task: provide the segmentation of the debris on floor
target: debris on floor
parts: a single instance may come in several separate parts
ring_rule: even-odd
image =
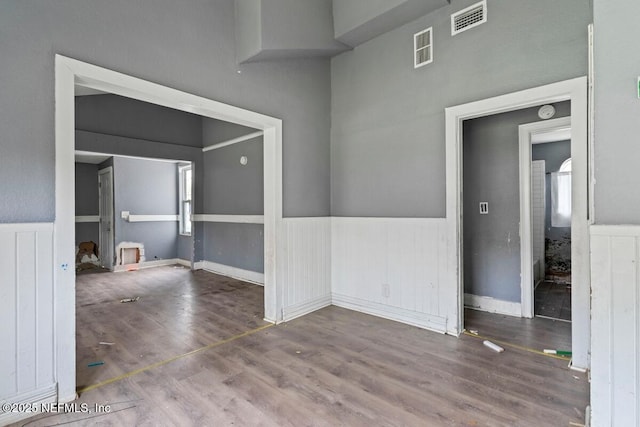
[[[488,340],[484,340],[483,343],[485,346],[499,353],[504,351],[504,348]]]
[[[469,331],[469,333],[474,335],[478,335],[479,333],[477,329],[469,329],[468,333]]]
[[[115,344],[116,343],[110,342],[105,342],[101,341],[100,343],[99,341],[99,345],[104,345],[111,346]]]
[[[572,351],[563,350],[545,349],[542,351],[546,354],[553,354],[563,356],[572,356]]]
[[[94,367],[104,365],[104,362],[102,361],[98,361],[94,362],[87,364],[88,367]]]
[[[134,298],[129,298],[121,299],[120,302],[123,303],[127,303],[139,301],[140,297],[136,297]]]

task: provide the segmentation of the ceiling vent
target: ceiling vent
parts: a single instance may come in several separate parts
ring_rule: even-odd
[[[484,0],[459,11],[451,15],[451,24],[452,36],[487,22],[487,9],[486,0]]]
[[[433,50],[432,27],[431,27],[414,35],[414,68],[418,68],[433,62]]]

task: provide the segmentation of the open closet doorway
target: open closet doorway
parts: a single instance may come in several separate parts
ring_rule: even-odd
[[[533,305],[533,294],[527,302],[527,285],[520,275],[520,232],[531,224],[520,224],[516,213],[516,221],[509,224],[499,216],[513,211],[518,212],[519,206],[518,152],[507,155],[499,152],[499,171],[515,171],[515,193],[498,192],[496,202],[492,202],[479,192],[475,193],[476,201],[468,201],[468,191],[463,182],[465,175],[463,171],[464,163],[471,158],[464,150],[465,126],[467,121],[532,108],[538,109],[547,104],[555,104],[570,101],[572,174],[571,193],[572,220],[571,235],[572,264],[571,269],[572,322],[570,326],[570,341],[573,354],[571,362],[572,369],[588,369],[589,326],[588,198],[587,109],[587,91],[586,78],[582,77],[460,105],[446,109],[446,156],[447,232],[451,250],[450,254],[452,279],[457,285],[455,298],[457,305],[453,313],[458,320],[457,327],[447,326],[450,333],[462,333],[465,328],[465,305],[475,308],[494,307],[490,311],[508,314],[523,321],[528,317],[526,305]],[[465,236],[469,214],[476,216],[475,220],[503,227],[495,240],[491,235],[481,236],[480,241],[494,246],[501,253],[488,256],[484,253],[485,260],[507,279],[508,288],[498,286],[491,280],[486,280],[480,286],[480,295],[470,294],[466,270],[476,268],[478,261],[468,257],[469,250],[473,251],[473,245],[468,248]],[[517,130],[511,141],[512,146],[517,146]],[[508,200],[507,205],[501,205],[500,200]],[[520,124],[529,123],[534,120],[523,120]],[[509,261],[508,267],[504,263],[505,259]],[[516,337],[519,332],[511,331]],[[532,265],[532,258],[527,262]]]
[[[536,316],[571,322],[571,276],[572,256],[571,251],[572,193],[571,126],[570,117],[520,125],[519,130],[520,160],[521,178],[520,182],[522,235],[521,244],[521,261],[523,276],[523,300],[528,302],[523,308],[523,315],[527,317]]]

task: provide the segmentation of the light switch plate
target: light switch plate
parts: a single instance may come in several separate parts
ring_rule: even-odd
[[[129,218],[130,212],[128,211],[121,211],[121,218],[126,220],[127,219]]]

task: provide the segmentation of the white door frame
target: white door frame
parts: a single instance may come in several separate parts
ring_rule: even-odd
[[[276,256],[282,221],[282,120],[184,92],[60,55],[55,55],[55,184],[56,217],[54,224],[54,305],[55,309],[54,332],[56,349],[55,368],[59,402],[75,400],[75,270],[68,267],[74,265],[75,189],[74,175],[75,117],[74,93],[77,85],[183,111],[258,129],[264,132],[263,146],[264,156],[264,280],[265,320],[275,322],[282,321],[282,284],[277,282]]]
[[[114,247],[115,243],[114,238],[114,192],[113,167],[109,166],[98,171],[99,191],[99,252],[102,266],[107,268],[113,271]],[[106,245],[102,238],[103,234],[102,230],[103,224],[103,210],[104,208],[102,198],[103,189],[101,185],[100,176],[108,174],[110,177],[109,181],[111,202],[110,212],[111,212],[109,236],[109,245]],[[106,254],[106,260],[105,257],[105,247],[110,248],[110,253]]]
[[[532,207],[531,200],[531,181],[532,135],[540,133],[571,129],[571,116],[555,119],[520,125],[519,130],[519,169],[520,191],[520,244],[521,266],[521,299],[522,317],[530,318],[534,317],[534,277],[532,261],[533,257],[532,218],[531,211]]]
[[[462,244],[462,128],[464,120],[506,112],[545,104],[571,100],[572,138],[571,142],[572,164],[572,336],[573,366],[577,368],[589,368],[590,327],[590,279],[588,217],[588,160],[587,77],[577,78],[465,104],[445,109],[446,121],[446,208],[447,236],[449,244],[448,262],[449,282],[448,292],[442,296],[447,318],[452,320],[447,323],[448,333],[458,334],[462,333],[464,322],[464,296]]]

